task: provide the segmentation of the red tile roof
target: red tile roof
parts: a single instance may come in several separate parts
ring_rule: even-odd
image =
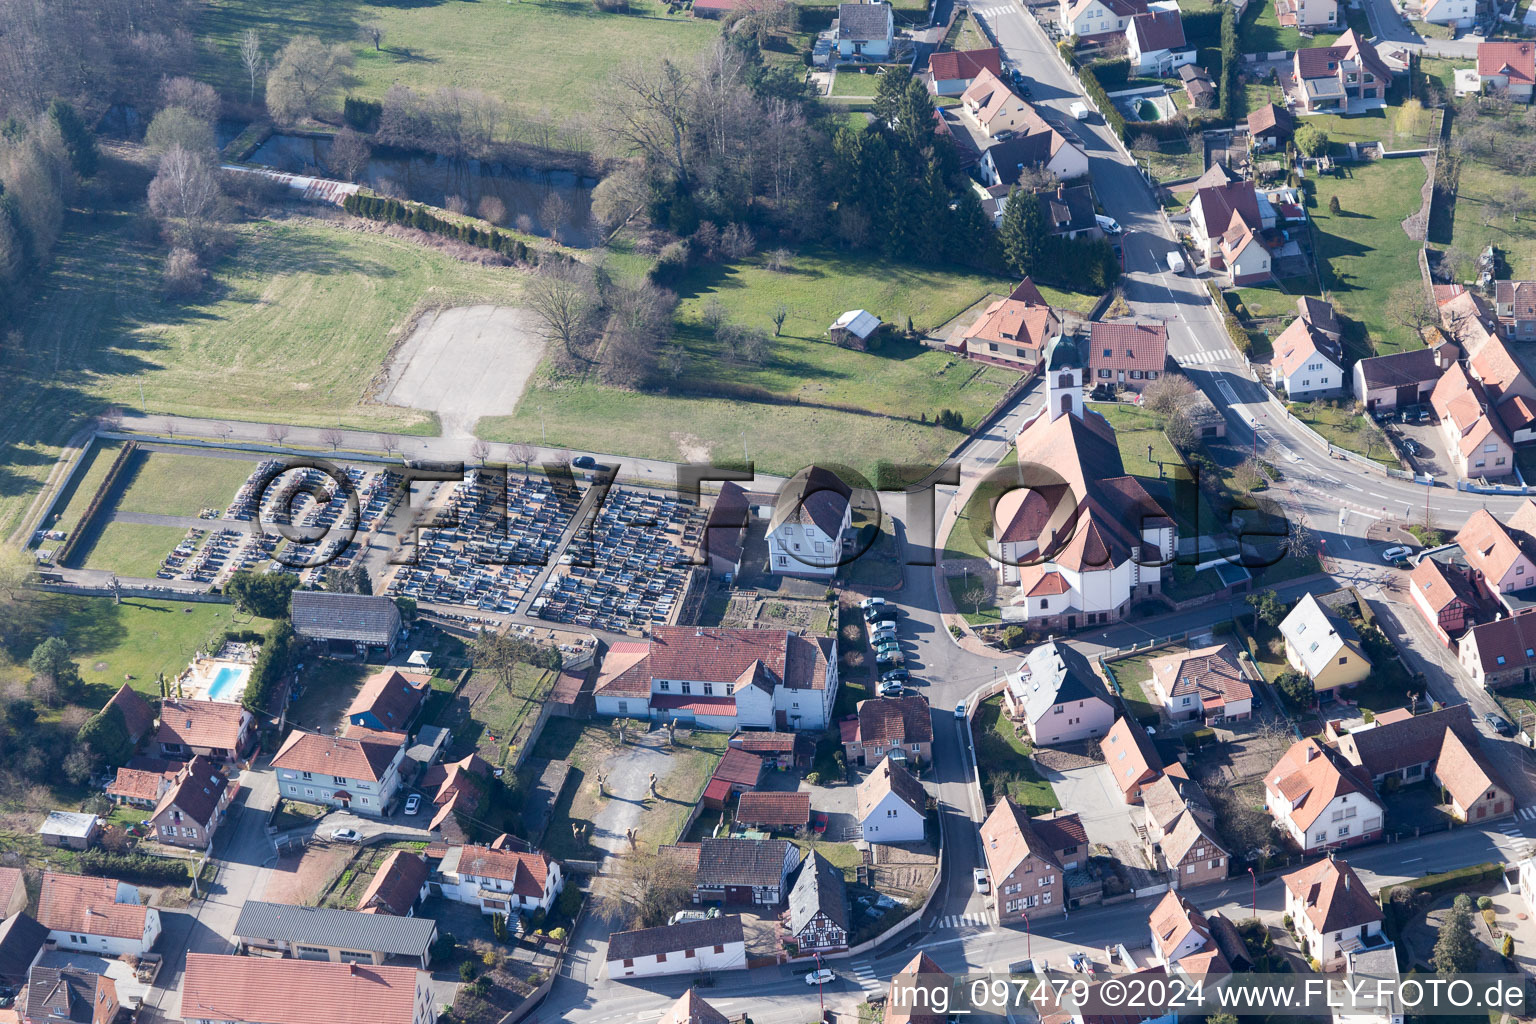
[[[428,693],[430,677],[403,673],[393,669],[386,669],[369,676],[345,713],[348,718],[371,713],[385,729],[405,729]]]
[[[995,75],[1001,75],[1002,69],[999,49],[994,47],[964,51],[949,51],[931,54],[929,65],[935,82],[974,79],[982,69],[987,69]]]
[[[809,821],[811,807],[809,793],[793,792],[754,792],[741,793],[735,819],[742,824],[790,827],[804,827]]]
[[[1121,322],[1093,322],[1089,345],[1089,365],[1092,370],[1135,370],[1160,373],[1164,369],[1167,351],[1167,328],[1160,324],[1140,324]]]
[[[541,898],[544,892],[551,860],[547,853],[500,850],[474,845],[463,847],[458,873],[512,881],[514,894]]]
[[[908,695],[899,697],[882,697],[859,702],[856,707],[858,718],[857,740],[863,744],[906,745],[916,743],[930,743],[933,738],[931,711],[927,698],[920,695]]]
[[[1317,931],[1327,933],[1383,921],[1381,909],[1367,888],[1344,860],[1327,858],[1282,877],[1287,889],[1302,901],[1305,914]]]
[[[413,1024],[419,975],[417,968],[259,957],[188,953],[182,987],[181,1010],[183,1019],[290,1024]]]
[[[123,767],[118,770],[113,782],[105,790],[108,795],[143,802],[158,802],[162,788],[168,784],[167,773],[143,771]]]
[[[17,886],[24,885],[23,873],[20,868],[12,867],[0,867],[0,918],[4,915],[14,896]]]
[[[1433,613],[1437,614],[1452,603],[1459,600],[1470,609],[1475,605],[1475,597],[1471,585],[1457,569],[1447,567],[1434,558],[1427,557],[1420,559],[1409,578]]]
[[[178,743],[188,747],[211,749],[236,750],[241,744],[242,726],[251,716],[240,704],[200,700],[167,700],[162,701],[157,739],[162,743]]]
[[[1122,717],[1114,722],[1101,743],[1101,751],[1105,761],[1123,795],[1154,779],[1162,769],[1162,763],[1141,725],[1128,717]]]
[[[1536,83],[1536,45],[1526,41],[1485,41],[1477,45],[1477,72],[1483,77],[1505,75],[1513,83]]]
[[[116,707],[122,712],[130,739],[136,741],[146,735],[155,723],[155,711],[148,701],[126,682],[107,703],[106,708]]]
[[[1335,797],[1349,793],[1359,794],[1380,807],[1368,778],[1362,779],[1363,770],[1349,764],[1334,748],[1327,747],[1311,737],[1293,744],[1265,777],[1266,788],[1281,795],[1292,805],[1289,815],[1291,821],[1304,831],[1309,829]]]
[[[307,771],[328,776],[367,781],[381,781],[400,747],[372,741],[330,736],[293,730],[272,761],[272,767],[295,771]]]
[[[384,912],[398,916],[407,916],[412,908],[429,876],[429,867],[422,857],[408,850],[396,850],[389,854],[362,897],[359,908],[364,911]]]
[[[723,780],[732,785],[751,787],[756,785],[761,774],[763,765],[763,757],[738,748],[731,747],[726,750],[712,776],[716,780]]]
[[[649,676],[656,679],[725,682],[735,682],[757,662],[781,683],[791,688],[822,689],[825,685],[826,653],[817,640],[775,629],[737,629],[682,627],[656,627],[649,645]]]
[[[1172,654],[1153,659],[1148,665],[1152,669],[1154,686],[1166,697],[1170,698],[1193,694],[1203,701],[1216,700],[1225,703],[1252,699],[1252,688],[1244,677],[1230,648],[1225,645],[1216,645],[1202,649]]]
[[[1151,11],[1134,15],[1130,25],[1136,35],[1139,48],[1143,55],[1161,50],[1178,50],[1186,47],[1186,39],[1180,13],[1177,9],[1168,11]]]
[[[102,877],[90,877],[44,872],[37,921],[51,930],[80,934],[138,940],[144,937],[148,908],[142,905],[116,902],[119,884],[118,880]]]
[[[1191,207],[1198,203],[1208,239],[1215,239],[1224,235],[1230,226],[1233,212],[1238,213],[1246,224],[1257,228],[1261,222],[1256,193],[1252,181],[1245,178],[1222,185],[1200,188],[1191,202]]]

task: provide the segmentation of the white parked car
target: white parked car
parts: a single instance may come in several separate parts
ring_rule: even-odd
[[[354,829],[346,828],[340,828],[333,830],[330,835],[331,840],[338,842],[349,843],[357,843],[361,841],[361,834]]]
[[[1090,108],[1084,103],[1080,101],[1072,103],[1070,110],[1074,118],[1083,121],[1089,120],[1090,114]]]
[[[415,815],[419,813],[421,798],[420,794],[413,793],[408,796],[404,806],[404,813],[407,815]]]
[[[833,970],[827,968],[823,968],[806,974],[807,984],[813,986],[829,983],[837,978]]]
[[[962,702],[957,704],[955,710],[955,717],[958,719],[964,719],[966,716],[966,705]]]
[[[859,604],[860,610],[867,611],[877,609],[886,604],[886,599],[879,597],[872,597],[862,600]]]
[[[978,867],[973,870],[973,879],[976,891],[980,893],[985,893],[989,891],[989,879],[985,868]]]

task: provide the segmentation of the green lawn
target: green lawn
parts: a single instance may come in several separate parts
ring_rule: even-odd
[[[1304,47],[1320,47],[1330,45],[1341,33],[1318,32],[1311,40],[1304,39],[1295,27],[1282,27],[1279,22],[1274,0],[1255,0],[1244,13],[1239,29],[1239,49],[1244,53],[1292,50]]]
[[[1329,138],[1331,151],[1336,155],[1344,155],[1347,143],[1380,143],[1390,151],[1433,147],[1439,131],[1441,112],[1425,108],[1415,101],[1348,116],[1328,114],[1308,115],[1303,121],[1324,131]],[[1400,161],[1411,158],[1396,158]]]
[[[847,97],[856,98],[872,98],[876,96],[880,76],[849,71],[839,71],[834,74],[833,82],[829,96],[833,98]]]
[[[976,604],[966,598],[972,586],[982,586],[991,596],[996,584],[973,571],[969,575],[963,574],[948,578],[947,585],[956,608],[968,624],[973,626],[998,623],[1002,620],[994,595],[982,600],[978,613]],[[987,570],[988,575],[996,575],[992,570]]]
[[[70,486],[62,496],[62,509],[51,523],[46,524],[49,528],[69,533],[76,528],[121,448],[121,442],[103,442],[92,446],[84,456],[85,462],[78,470]]]
[[[153,579],[167,554],[171,552],[187,533],[184,527],[109,522],[92,529],[92,538],[82,542],[71,561],[82,568],[112,571],[121,576]]]
[[[602,84],[615,64],[640,54],[651,60],[667,55],[686,65],[709,45],[719,32],[718,22],[666,13],[666,5],[649,0],[630,0],[630,14],[602,13],[593,4],[547,0],[520,0],[516,3],[408,2],[345,0],[211,0],[202,10],[200,26],[205,48],[199,76],[242,102],[249,88],[238,52],[240,38],[249,27],[258,30],[269,54],[295,35],[310,34],[347,45],[356,57],[351,94],[379,100],[395,82],[423,91],[448,86],[480,90],[505,102],[512,112],[523,117],[546,118],[558,124],[573,114],[586,114],[603,107]],[[384,50],[378,53],[358,36],[360,26],[374,23],[384,28]]]
[[[1515,219],[1500,201],[1517,190],[1528,191],[1529,179],[1509,173],[1469,156],[1462,163],[1457,184],[1451,244],[1473,258],[1489,244],[1496,245],[1509,265],[1513,279],[1524,279],[1536,274],[1536,220],[1528,215],[1520,219]]]
[[[348,230],[304,217],[232,225],[233,254],[212,268],[217,284],[209,300],[187,305],[164,302],[157,295],[164,246],[138,233],[136,215],[101,213],[94,220],[72,219],[26,318],[19,324],[27,356],[12,357],[0,385],[0,534],[11,531],[81,419],[110,403],[137,410],[142,396],[151,413],[375,427],[407,432],[436,429],[432,416],[370,402],[371,382],[412,316],[427,306],[516,301],[520,280],[514,271],[465,264],[406,240]]]
[[[222,512],[256,467],[256,463],[242,458],[224,458],[141,449],[134,454],[122,477],[124,488],[115,505],[117,511],[171,515],[194,516],[207,507],[217,508]]]
[[[792,840],[807,856],[813,851],[818,853],[832,865],[842,870],[846,880],[853,881],[856,876],[856,871],[863,863],[863,853],[852,843],[830,842],[819,839],[797,839]],[[708,816],[701,814],[701,820]]]
[[[1419,279],[1417,252],[1419,245],[1402,229],[1402,221],[1421,207],[1420,191],[1426,179],[1426,167],[1418,158],[1400,158],[1347,167],[1344,177],[1323,176],[1311,179],[1316,189],[1309,199],[1309,214],[1315,223],[1319,271],[1340,312],[1364,324],[1378,355],[1418,346],[1412,331],[1392,322],[1386,308],[1394,288]],[[1338,196],[1341,213],[1330,213],[1330,197]]]
[[[1370,443],[1364,419],[1347,408],[1340,408],[1321,402],[1298,402],[1287,405],[1292,415],[1335,445],[1393,468],[1400,468],[1399,460],[1392,455],[1389,447],[1384,443]]]
[[[998,696],[985,701],[974,715],[972,725],[976,756],[984,798],[989,802],[999,799],[1004,790],[1031,815],[1040,815],[1062,807],[1051,785],[1041,777],[1030,759],[1033,749],[1027,734],[1019,735],[1017,726],[1002,713],[1002,697]]]
[[[1245,307],[1249,317],[1259,319],[1280,317],[1288,321],[1297,315],[1297,298],[1303,294],[1321,298],[1321,291],[1317,286],[1315,278],[1310,275],[1302,278],[1294,278],[1280,281],[1269,287],[1251,287],[1235,289],[1236,300]]]
[[[958,51],[989,48],[992,44],[987,38],[968,11],[962,11],[959,15],[961,22],[951,43],[951,48]]]
[[[37,643],[51,634],[66,638],[92,692],[81,703],[99,708],[124,681],[127,674],[134,688],[152,697],[159,697],[156,673],[164,672],[169,680],[186,667],[195,651],[217,643],[226,629],[266,631],[270,621],[239,614],[231,605],[124,598],[120,605],[110,599],[56,594],[34,594],[28,599],[24,623],[12,635],[0,638],[0,681],[19,681],[25,678],[25,661]]]
[[[959,439],[958,433],[917,422],[946,408],[958,410],[970,425],[992,408],[1018,376],[1008,371],[960,360],[912,342],[890,339],[868,353],[839,348],[826,338],[827,327],[845,310],[864,307],[903,331],[909,319],[920,331],[943,325],[989,293],[1007,290],[1006,281],[962,270],[893,264],[872,256],[823,250],[796,254],[788,271],[770,272],[759,258],[737,264],[700,267],[681,283],[675,336],[690,356],[669,394],[629,392],[561,376],[547,363],[532,380],[513,416],[482,419],[479,434],[495,440],[547,435],[549,444],[670,460],[705,452],[716,458],[734,458],[744,449],[764,472],[788,474],[816,460],[835,460],[872,474],[876,461],[925,460],[944,455]],[[770,359],[758,367],[731,358],[701,320],[710,300],[718,299],[732,323],[773,331],[773,310],[782,303],[788,314]],[[776,400],[752,401],[759,389]]]
[[[1123,403],[1089,403],[1089,408],[1105,416],[1113,427],[1126,473],[1139,479],[1148,492],[1177,522],[1182,535],[1191,535],[1197,519],[1201,533],[1214,537],[1221,527],[1209,502],[1201,496],[1195,514],[1191,515],[1191,492],[1186,488],[1175,488],[1175,481],[1186,478],[1187,471],[1183,459],[1161,429],[1158,419],[1149,411]]]
[[[1425,78],[1433,80],[1441,90],[1445,99],[1449,100],[1454,97],[1454,70],[1459,67],[1469,67],[1472,62],[1467,59],[1457,60],[1422,56],[1419,60],[1419,70]]]
[[[1150,662],[1156,658],[1170,654],[1182,649],[1176,646],[1153,649],[1133,656],[1108,662],[1107,666],[1120,686],[1129,715],[1138,721],[1155,725],[1163,709],[1149,695],[1152,691],[1150,683],[1152,674]]]

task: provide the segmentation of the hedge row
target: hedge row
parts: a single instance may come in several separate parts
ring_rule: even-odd
[[[1447,891],[1465,891],[1477,885],[1497,880],[1502,877],[1504,868],[1501,864],[1489,862],[1483,864],[1464,867],[1436,874],[1427,875],[1412,881],[1384,887],[1378,893],[1378,901],[1384,904],[1389,900],[1391,891],[1401,885],[1425,895],[1433,895]]]
[[[269,630],[251,672],[250,679],[242,697],[242,703],[249,710],[256,714],[264,713],[278,684],[291,667],[295,642],[293,629],[288,619],[281,619]]]
[[[190,879],[187,861],[139,854],[120,854],[92,848],[78,854],[77,864],[83,874],[109,877],[144,885],[168,885],[187,884]]]
[[[497,252],[517,262],[528,262],[531,252],[526,244],[509,234],[495,229],[480,228],[471,223],[451,221],[438,216],[425,206],[384,197],[355,193],[346,197],[342,207],[351,214],[373,220],[406,226]]]
[[[1251,340],[1240,322],[1229,306],[1218,284],[1213,280],[1207,279],[1206,284],[1212,298],[1223,318],[1223,321],[1230,339],[1238,351],[1245,356],[1249,355],[1252,347]]]
[[[1079,72],[1079,78],[1086,94],[1098,108],[1108,125],[1124,140],[1126,139],[1127,126],[1123,117],[1110,100],[1105,90],[1091,66],[1083,66]]]

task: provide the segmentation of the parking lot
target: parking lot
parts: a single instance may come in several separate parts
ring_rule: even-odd
[[[1397,447],[1408,460],[1415,473],[1437,476],[1455,475],[1455,470],[1446,453],[1446,439],[1440,426],[1428,406],[1411,406],[1393,415],[1389,414],[1377,420]]]

